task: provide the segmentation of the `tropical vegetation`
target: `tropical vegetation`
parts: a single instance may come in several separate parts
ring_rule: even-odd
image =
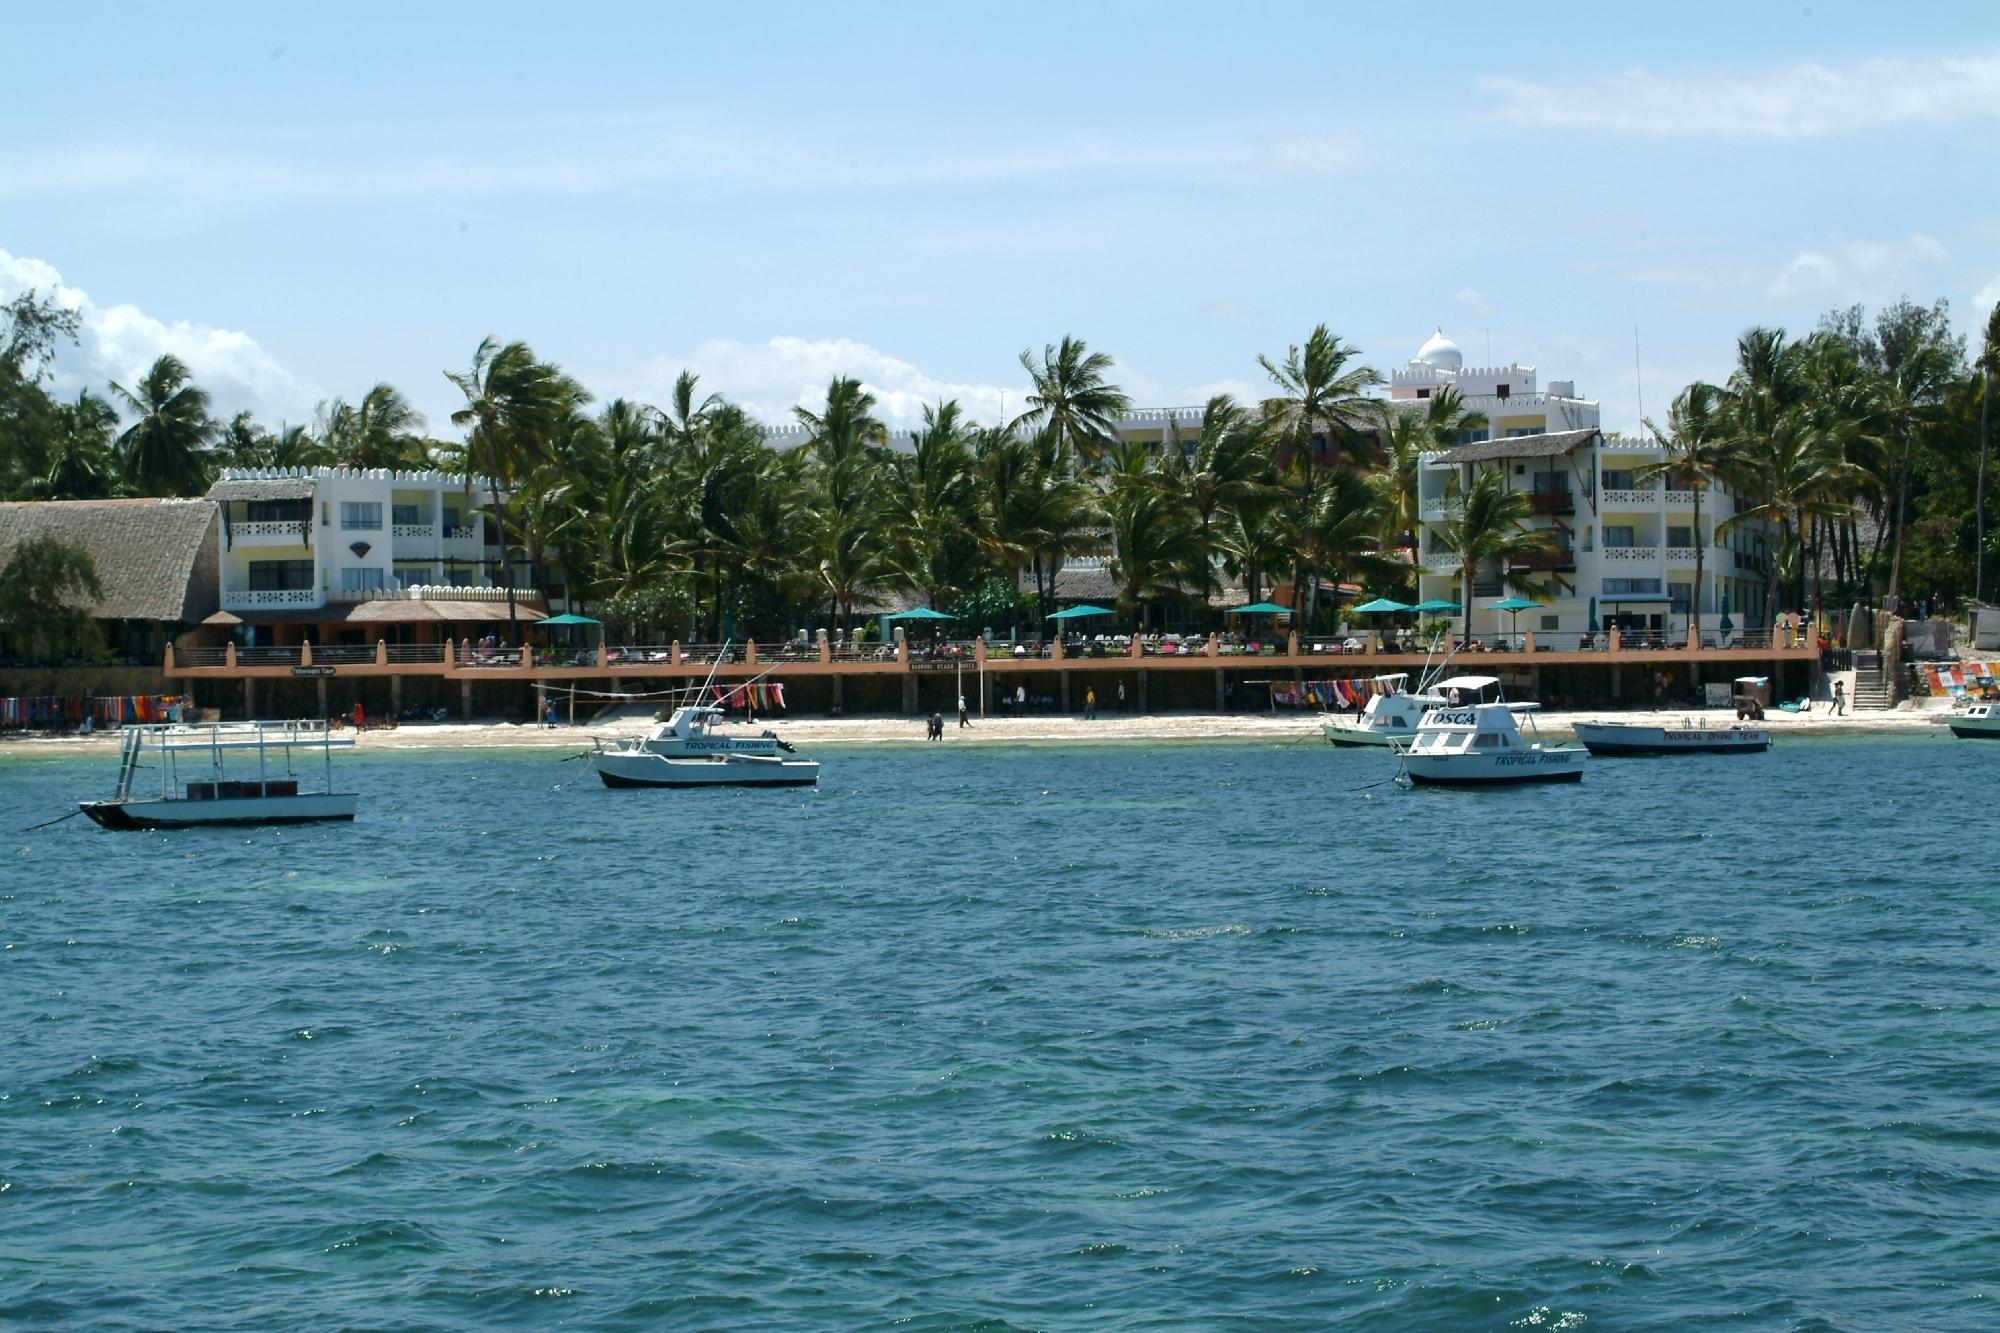
[[[1488,422],[1449,389],[1405,410],[1373,394],[1383,377],[1325,325],[1259,365],[1269,384],[1261,401],[1217,396],[1135,440],[1112,358],[1069,336],[1020,357],[1032,387],[1018,419],[982,425],[952,400],[931,405],[904,447],[895,447],[876,396],[855,377],[835,376],[777,441],[742,408],[682,373],[663,404],[602,402],[523,341],[484,340],[447,378],[461,401],[442,437],[386,382],[322,404],[309,422],[265,424],[242,412],[224,422],[185,363],[165,355],[126,383],[54,393],[54,353],[78,333],[73,315],[31,291],[0,308],[0,498],[19,500],[201,495],[222,467],[436,468],[460,476],[503,521],[507,557],[494,577],[512,588],[519,568],[627,633],[788,635],[805,626],[852,630],[885,605],[931,607],[978,626],[1039,630],[1066,567],[1101,562],[1108,598],[1128,624],[1213,623],[1225,596],[1291,604],[1303,628],[1331,628],[1352,592],[1413,594],[1421,457],[1482,433]],[[2000,534],[1986,486],[1993,382],[2000,369],[2000,308],[1974,348],[1953,332],[1947,307],[1901,301],[1877,313],[1837,310],[1803,338],[1760,327],[1741,336],[1727,380],[1686,386],[1654,433],[1666,450],[1652,473],[1694,493],[1698,516],[1726,486],[1736,502],[1724,528],[1769,524],[1774,557],[1763,566],[1770,605],[1956,603],[1984,592]],[[1433,538],[1467,588],[1536,548],[1523,497],[1494,472],[1454,487]],[[1511,591],[1545,597],[1533,578],[1500,576]]]

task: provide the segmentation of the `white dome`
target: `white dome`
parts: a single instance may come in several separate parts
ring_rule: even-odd
[[[1419,349],[1411,364],[1425,364],[1441,369],[1460,370],[1463,366],[1463,356],[1458,346],[1443,335],[1440,327]]]

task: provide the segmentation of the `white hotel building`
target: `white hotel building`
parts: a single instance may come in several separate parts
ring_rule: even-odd
[[[310,612],[398,593],[415,596],[418,590],[493,587],[483,512],[484,486],[472,491],[464,479],[431,472],[315,468],[290,470],[226,470],[208,494],[218,504],[222,610],[235,613],[294,613],[299,620],[312,620]]]
[[[1465,367],[1459,348],[1438,331],[1390,381],[1391,403],[1413,405],[1447,386],[1458,390],[1468,408],[1484,414],[1489,424],[1450,450],[1428,455],[1420,471],[1421,519],[1419,599],[1463,602],[1464,593],[1454,554],[1437,541],[1437,526],[1448,517],[1451,497],[1483,471],[1502,470],[1509,488],[1529,492],[1530,526],[1553,532],[1555,550],[1515,564],[1509,573],[1529,578],[1545,590],[1546,607],[1520,615],[1519,628],[1559,638],[1586,632],[1594,610],[1600,627],[1681,635],[1698,596],[1702,632],[1716,635],[1725,608],[1737,629],[1769,624],[1763,569],[1768,535],[1760,525],[1745,525],[1717,537],[1717,528],[1738,510],[1735,491],[1712,480],[1704,489],[1698,528],[1692,491],[1640,479],[1639,472],[1664,458],[1658,443],[1601,434],[1598,402],[1578,396],[1574,381],[1552,381],[1540,390],[1533,366]],[[1509,594],[1496,567],[1475,578],[1470,631],[1476,637],[1513,629],[1516,618],[1484,609]],[[1697,544],[1702,548],[1702,588],[1694,588]]]

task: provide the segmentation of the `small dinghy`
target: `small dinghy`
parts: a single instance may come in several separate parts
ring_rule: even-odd
[[[1552,745],[1524,738],[1515,719],[1517,714],[1532,714],[1537,703],[1495,703],[1434,710],[1425,717],[1414,740],[1394,746],[1409,782],[1421,785],[1474,786],[1579,781],[1589,758],[1589,751],[1578,745]]]
[[[306,721],[135,725],[122,728],[119,779],[112,799],[79,803],[81,811],[101,827],[118,830],[285,824],[354,820],[358,795],[334,791],[331,750],[354,744],[352,736],[335,737],[324,721]],[[158,796],[135,791],[142,769],[158,771]],[[320,790],[300,790],[315,769],[321,774]]]
[[[1766,728],[1741,726],[1706,727],[1691,719],[1683,719],[1679,727],[1611,722],[1575,722],[1573,731],[1594,756],[1621,756],[1705,753],[1746,753],[1767,751],[1772,740]]]
[[[669,720],[647,735],[607,744],[600,740],[588,758],[606,787],[626,787],[807,786],[816,784],[820,765],[817,761],[793,757],[792,749],[768,730],[757,737],[735,737],[713,734],[709,727],[723,717],[723,710],[714,706],[688,705],[676,708]]]

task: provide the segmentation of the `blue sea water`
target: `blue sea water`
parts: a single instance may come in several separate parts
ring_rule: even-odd
[[[1683,1328],[1988,1328],[2000,1322],[2000,887],[1989,807],[2000,749],[1929,738],[1787,742],[1767,755],[1597,762],[1581,786],[1466,793],[1386,787],[1387,757],[1310,743],[830,750],[817,792],[609,792],[544,753],[357,752],[343,767],[365,799],[354,826],[121,835],[77,821],[12,833],[110,785],[111,761],[0,755],[0,1042],[0,1322],[130,1327],[594,1325],[741,1328]]]

